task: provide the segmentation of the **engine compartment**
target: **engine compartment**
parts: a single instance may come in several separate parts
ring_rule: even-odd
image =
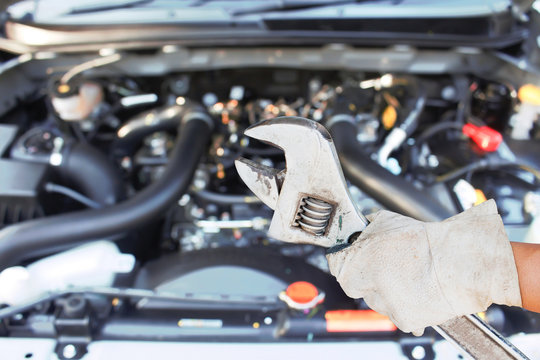
[[[9,307],[0,310],[3,336],[63,338],[57,349],[74,343],[79,357],[85,353],[89,339],[156,340],[315,341],[333,339],[389,340],[401,342],[405,355],[414,349],[387,319],[375,317],[362,301],[348,298],[328,272],[324,249],[312,246],[285,244],[265,236],[273,212],[248,191],[234,170],[234,160],[240,155],[277,168],[285,168],[283,152],[243,136],[244,129],[262,120],[282,116],[301,116],[323,123],[332,134],[356,205],[366,214],[385,208],[426,221],[438,221],[494,197],[511,241],[536,241],[534,222],[538,214],[540,167],[537,117],[540,110],[540,89],[501,76],[487,77],[482,72],[426,71],[364,69],[276,66],[271,61],[288,55],[287,50],[266,57],[266,64],[169,71],[165,62],[146,60],[144,52],[137,55],[142,62],[119,65],[120,56],[115,53],[99,58],[85,57],[39,58],[17,65],[27,80],[24,90],[14,89],[16,101],[2,107],[0,176],[0,244],[2,269],[17,265],[33,266],[38,259],[51,259],[43,272],[74,272],[73,277],[40,292],[24,295],[28,288],[18,288]],[[109,272],[105,261],[115,250],[103,250],[87,272],[78,273],[73,267],[87,255],[80,254],[56,260],[52,254],[94,240],[114,241],[122,254],[131,254],[132,263],[94,287],[89,279]],[[489,323],[506,335],[540,332],[537,314],[493,305],[485,315]],[[290,298],[286,288],[301,280],[316,287],[317,301],[306,307]],[[333,317],[349,310],[361,317],[333,329]],[[435,333],[428,331],[418,343],[430,353]],[[0,87],[9,86],[9,76],[2,77]]]

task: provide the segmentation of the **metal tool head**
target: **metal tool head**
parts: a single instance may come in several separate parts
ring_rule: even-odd
[[[362,231],[367,224],[367,220],[356,208],[350,197],[336,151],[330,135],[326,129],[317,122],[298,117],[282,117],[257,123],[244,131],[246,135],[277,147],[285,151],[286,169],[281,171],[240,157],[235,163],[238,173],[246,184],[266,205],[275,210],[268,233],[270,237],[287,242],[312,244],[329,247],[345,243],[352,234]]]

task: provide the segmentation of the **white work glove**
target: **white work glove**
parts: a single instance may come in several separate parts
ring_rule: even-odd
[[[347,295],[353,298],[363,298],[372,309],[387,316],[403,331],[421,335],[425,327],[438,325],[454,317],[485,311],[491,303],[522,306],[517,271],[512,250],[494,201],[490,200],[482,204],[441,222],[423,222],[388,211],[380,211],[371,216],[369,225],[349,247],[327,255],[331,273],[335,276]]]

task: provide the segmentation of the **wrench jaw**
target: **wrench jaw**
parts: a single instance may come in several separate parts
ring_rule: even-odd
[[[306,136],[306,132],[317,133],[317,137],[311,135],[312,139],[319,138],[324,139],[327,141],[332,141],[331,136],[324,126],[314,121],[299,117],[294,117],[280,117],[262,121],[249,127],[245,130],[244,135],[272,145],[285,151],[285,155],[287,155],[287,151],[292,150],[297,147],[296,141],[296,137],[302,133]]]
[[[251,191],[265,204],[272,209],[275,210],[279,195],[280,183],[278,170],[255,162],[244,158],[235,159],[235,166],[239,175]]]
[[[367,224],[367,220],[359,213],[350,197],[333,142],[329,134],[323,126],[313,121],[296,117],[283,117],[261,122],[247,129],[244,134],[283,149],[287,165],[286,173],[280,173],[276,170],[245,159],[237,159],[236,164],[238,172],[248,187],[266,204],[275,210],[268,233],[270,237],[287,242],[296,243],[313,244],[326,247],[330,247],[347,242],[352,234],[363,230]],[[285,175],[282,179],[279,175]]]

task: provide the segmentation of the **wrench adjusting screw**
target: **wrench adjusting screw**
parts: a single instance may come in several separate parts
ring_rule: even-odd
[[[324,234],[328,225],[330,217],[333,211],[333,206],[325,201],[311,197],[303,197],[300,203],[299,210],[294,221],[293,226],[298,226],[303,230],[314,235],[319,236]]]

